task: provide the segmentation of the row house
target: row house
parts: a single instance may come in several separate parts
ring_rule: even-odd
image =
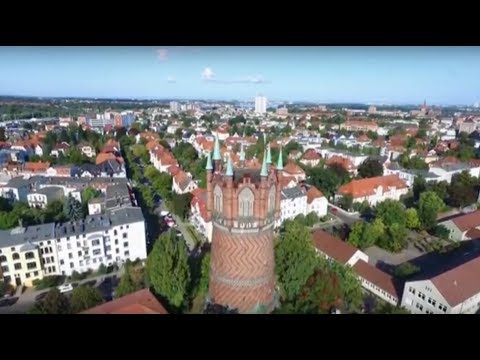
[[[353,197],[353,202],[360,202],[367,201],[370,206],[373,206],[388,199],[395,200],[399,200],[401,196],[408,193],[408,187],[406,183],[396,175],[389,175],[385,176],[382,176],[357,180],[353,180],[350,182],[341,186],[338,190],[335,196],[335,201],[337,201],[344,196],[348,194]]]
[[[181,170],[173,177],[172,182],[172,191],[178,194],[185,194],[191,192],[199,186],[196,183],[193,179],[190,173],[187,173],[182,170]]]

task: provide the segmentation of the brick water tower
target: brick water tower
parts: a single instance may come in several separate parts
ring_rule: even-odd
[[[221,157],[218,137],[215,141],[213,161],[209,153],[207,164],[207,185],[208,199],[207,210],[213,226],[209,288],[209,301],[237,310],[241,313],[267,313],[272,311],[275,305],[274,253],[273,234],[274,225],[280,214],[281,179],[283,168],[282,156],[280,154],[276,169],[272,168],[270,149],[265,152],[261,169],[245,167],[245,155],[242,148],[239,165],[234,168],[231,158],[227,159],[225,167]]]

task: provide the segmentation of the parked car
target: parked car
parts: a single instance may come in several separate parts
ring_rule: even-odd
[[[65,293],[73,290],[73,288],[72,284],[71,284],[67,283],[69,284],[64,284],[57,287],[57,288],[61,293]]]

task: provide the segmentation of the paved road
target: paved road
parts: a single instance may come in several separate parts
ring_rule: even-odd
[[[190,251],[194,249],[195,247],[195,241],[192,236],[188,230],[186,225],[184,221],[179,218],[179,217],[172,213],[171,215],[177,225],[177,229],[181,232],[186,242],[187,246]],[[156,208],[156,212],[160,217],[160,212],[163,211],[169,211],[169,210],[165,208],[163,202],[162,202],[160,206]]]
[[[35,298],[39,295],[43,293],[47,293],[50,289],[36,290],[33,288],[27,288],[16,303],[12,306],[8,306],[0,307],[0,314],[22,314],[27,313],[30,308],[32,308],[35,303]],[[113,277],[115,274],[118,278],[121,276],[122,270],[118,270],[120,271],[108,274],[85,279],[86,280],[71,282],[81,285],[91,282],[95,281],[95,284],[92,283],[91,285],[96,287],[102,284],[102,279],[109,277]],[[105,287],[101,289],[107,291]]]

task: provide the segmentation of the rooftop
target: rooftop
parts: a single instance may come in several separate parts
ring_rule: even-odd
[[[282,196],[282,200],[285,199],[293,199],[306,196],[305,192],[303,192],[298,186],[294,186],[296,187],[286,188],[282,189],[282,193],[281,191]]]
[[[130,294],[87,310],[81,313],[84,314],[169,314],[158,300],[153,295],[148,289],[144,289]]]
[[[50,240],[54,238],[54,223],[48,223],[39,225],[24,227],[19,227],[9,230],[0,230],[0,247],[4,247],[21,245],[30,242],[34,242],[46,240]]]
[[[358,249],[351,245],[345,242],[322,230],[316,230],[312,235],[312,239],[315,247],[323,253],[341,263],[345,265],[352,257],[356,253]]]
[[[362,260],[359,260],[354,264],[353,269],[359,276],[380,288],[382,290],[400,300],[401,294],[401,286],[396,282],[394,278],[386,273]]]

